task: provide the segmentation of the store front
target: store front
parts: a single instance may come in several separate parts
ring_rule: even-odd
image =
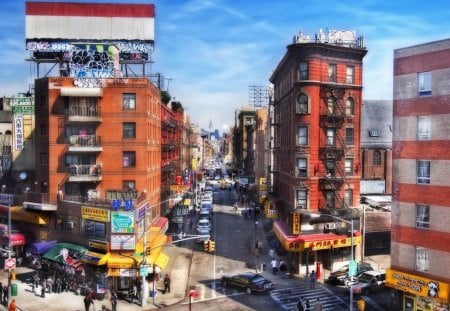
[[[447,311],[449,310],[449,305],[450,287],[448,283],[442,282],[436,280],[414,275],[393,269],[386,269],[386,286],[397,290],[399,294],[397,296],[398,303],[403,311],[430,311],[434,310]]]
[[[290,253],[291,264],[298,268],[296,270],[300,274],[306,274],[313,270],[319,273],[322,268],[330,268],[335,261],[342,261],[344,257],[350,259],[351,248],[360,245],[362,240],[360,232],[356,231],[353,232],[353,239],[345,234],[325,233],[301,234],[293,234],[293,230],[292,226],[283,221],[275,221],[273,227],[273,231],[279,242],[283,248]]]

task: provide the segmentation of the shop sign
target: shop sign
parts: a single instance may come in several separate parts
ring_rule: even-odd
[[[120,277],[134,277],[138,276],[136,274],[136,270],[134,269],[120,269]]]
[[[442,302],[449,303],[449,284],[447,283],[438,281],[415,275],[409,274],[404,272],[398,271],[391,269],[386,269],[386,286],[405,292],[406,292],[423,297],[433,298]]]
[[[136,246],[136,242],[135,235],[111,235],[111,250],[135,250]]]
[[[81,213],[82,219],[87,219],[102,222],[109,222],[110,220],[110,211],[105,209],[98,208],[85,206],[81,206]]]
[[[112,213],[111,211],[111,232],[114,233],[134,233],[134,213],[132,212],[113,211]]]
[[[1,193],[0,196],[0,202],[1,204],[5,204],[12,205],[13,204],[13,200],[14,196],[13,194],[7,194]]]
[[[301,226],[300,221],[300,213],[296,212],[294,213],[293,214],[292,232],[295,236],[296,235],[300,234],[301,230],[300,231]]]
[[[108,242],[95,240],[89,240],[88,243],[88,247],[91,249],[96,249],[101,250],[108,251]]]
[[[329,249],[332,247],[334,248],[351,247],[352,243],[351,242],[351,237],[347,237],[349,238],[339,238],[323,240],[309,241],[305,242],[304,244],[304,248],[307,248],[311,250],[322,250]],[[353,238],[353,246],[361,244],[361,236],[357,236]]]

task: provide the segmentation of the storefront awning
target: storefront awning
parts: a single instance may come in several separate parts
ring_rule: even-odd
[[[151,228],[159,228],[160,232],[161,230],[163,234],[164,233],[167,231],[169,223],[168,218],[164,217],[158,217],[158,219],[152,223]]]
[[[49,223],[49,217],[48,215],[44,215],[40,213],[29,211],[25,209],[21,206],[11,206],[11,219],[17,221],[25,222],[33,224],[44,225]],[[0,205],[0,212],[7,213],[8,213],[8,209],[9,207],[4,205]]]
[[[81,258],[80,260],[83,262],[92,264],[100,266],[101,265],[105,265],[107,262],[110,254],[108,253],[105,254],[91,251],[87,251]]]
[[[154,264],[155,265],[159,267],[164,270],[166,267],[170,259],[170,257],[164,253],[162,252],[155,261]]]
[[[87,252],[87,248],[79,245],[68,243],[56,243],[50,250],[43,255],[43,258],[57,262],[64,265],[68,265],[77,268],[83,264],[77,259],[82,257],[82,255]]]
[[[143,257],[141,256],[135,256],[131,254],[127,255],[114,253],[111,253],[108,258],[107,263],[107,268],[125,269],[138,268],[140,263],[142,262]]]
[[[306,249],[313,250],[315,251],[334,248],[349,247],[352,245],[352,239],[346,235],[339,235],[332,233],[310,234],[293,235],[291,228],[289,225],[282,221],[274,222],[273,229],[274,233],[280,242],[287,251],[296,252],[300,252]],[[361,235],[359,231],[354,231],[353,245],[355,246],[361,244]]]
[[[9,242],[8,235],[5,235],[1,237],[1,244],[5,246],[8,246],[10,242],[11,247],[12,246],[17,246],[24,245],[26,244],[26,240],[24,236],[20,233],[11,233],[11,238]]]
[[[45,253],[51,249],[57,242],[58,241],[55,240],[51,241],[43,241],[34,243],[29,246],[27,250],[30,253],[36,255],[40,255]]]

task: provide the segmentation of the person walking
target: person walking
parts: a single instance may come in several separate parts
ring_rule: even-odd
[[[171,282],[170,278],[168,274],[167,273],[164,279],[164,289],[163,294],[167,293],[166,292],[166,290],[169,294],[170,292],[170,282]]]
[[[316,275],[314,270],[312,270],[310,275],[311,289],[315,289],[315,285]]]
[[[112,311],[117,311],[117,297],[118,299],[116,291],[113,290],[111,294],[111,305]]]
[[[277,261],[274,257],[271,261],[272,273],[275,275],[277,271],[278,267],[277,265]]]
[[[321,311],[323,310],[323,306],[321,302],[320,303],[320,298],[317,298],[317,301],[314,307],[314,311]]]
[[[307,298],[304,305],[304,311],[309,311],[311,310],[311,306],[309,301]]]
[[[269,259],[272,260],[274,258],[275,252],[273,248],[270,248],[269,253]]]
[[[12,299],[12,300],[8,308],[8,311],[16,311],[16,303],[15,299]]]
[[[84,297],[84,301],[85,311],[89,311],[90,310],[90,306],[91,304],[94,305],[94,303],[91,297],[92,296],[88,294]]]
[[[301,296],[298,301],[297,304],[297,311],[304,311],[305,304],[304,300],[305,299]]]

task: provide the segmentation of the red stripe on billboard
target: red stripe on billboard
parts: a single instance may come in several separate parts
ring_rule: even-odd
[[[26,15],[60,16],[80,16],[103,17],[123,17],[146,18],[150,18],[155,16],[155,9],[154,4],[129,4],[99,3],[97,4],[93,3],[55,2],[26,2]]]

